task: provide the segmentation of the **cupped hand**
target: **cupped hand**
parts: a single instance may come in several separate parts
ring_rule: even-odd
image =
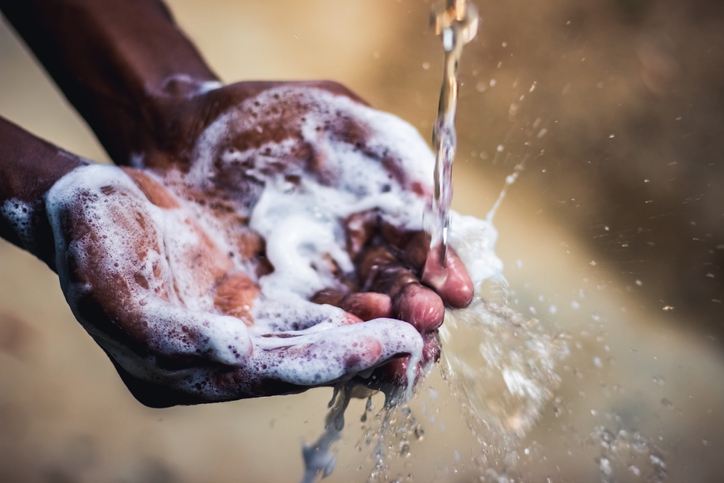
[[[298,392],[314,386],[334,384],[354,377],[373,387],[407,384],[407,365],[411,355],[423,365],[437,358],[440,349],[435,330],[442,324],[445,306],[464,307],[472,300],[473,284],[453,249],[448,251],[448,277],[429,286],[420,280],[430,240],[422,230],[423,211],[431,195],[432,155],[414,128],[394,117],[371,109],[343,87],[332,83],[243,83],[203,92],[190,92],[181,100],[169,99],[154,142],[133,155],[130,167],[91,165],[76,169],[57,182],[45,198],[56,242],[57,269],[68,301],[76,316],[110,356],[130,389],[145,405],[164,406]]]

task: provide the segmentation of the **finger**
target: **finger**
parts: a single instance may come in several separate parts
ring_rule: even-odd
[[[391,360],[379,369],[379,379],[384,383],[390,383],[399,386],[405,386],[408,381],[408,368],[410,357],[402,357]],[[419,380],[426,366],[437,361],[440,357],[441,347],[439,336],[437,331],[433,331],[421,334],[423,339],[423,353],[422,358],[416,369],[415,384]]]
[[[387,318],[392,317],[392,302],[389,296],[381,293],[366,292],[364,293],[353,293],[345,296],[340,307],[347,312],[355,315],[364,321],[380,318]]]
[[[143,403],[156,407],[300,392],[310,387],[330,384],[349,379],[396,359],[421,351],[424,345],[422,337],[410,324],[395,319],[378,319],[354,325],[336,325],[322,331],[310,330],[254,337],[239,319],[190,311],[157,300],[149,309],[152,314],[164,313],[167,317],[165,327],[191,327],[191,331],[173,331],[158,334],[165,344],[163,358],[132,356],[113,344],[104,346],[135,396]],[[167,362],[178,355],[178,363],[172,366]]]
[[[310,301],[317,304],[327,304],[339,307],[341,306],[342,299],[345,297],[345,293],[341,291],[334,289],[323,289],[313,295]]]
[[[360,255],[357,265],[358,274],[364,286],[372,291],[383,293],[390,296],[392,303],[392,316],[411,323],[420,331],[434,330],[442,324],[444,313],[443,302],[435,292],[421,285],[413,273],[408,269],[385,247],[372,247]]]
[[[448,246],[446,252],[446,272],[444,277],[433,277],[428,273],[423,273],[430,249],[430,237],[427,233],[420,231],[406,237],[397,229],[388,226],[383,228],[381,232],[386,241],[402,249],[401,256],[413,269],[422,274],[422,283],[433,288],[440,296],[445,304],[454,308],[463,308],[468,306],[472,300],[474,293],[474,285],[464,265],[453,248]]]
[[[463,308],[468,306],[472,301],[474,294],[474,285],[464,265],[452,247],[448,245],[446,253],[446,276],[441,278],[433,277],[428,277],[423,272],[422,282],[434,288],[446,304],[454,308]]]
[[[387,318],[392,317],[392,303],[389,295],[372,292],[361,292],[348,294],[334,289],[325,289],[316,293],[311,299],[312,302],[319,304],[329,304],[340,308],[364,321],[380,318]]]
[[[255,341],[254,353],[249,364],[261,378],[271,378],[294,384],[308,386],[328,384],[346,378],[350,378],[358,373],[381,365],[391,359],[415,353],[423,349],[424,343],[422,337],[410,324],[394,319],[376,319],[360,324],[338,326],[324,331],[298,335],[292,338],[263,338]]]
[[[424,332],[434,330],[441,326],[444,318],[444,305],[440,297],[433,291],[416,282],[407,285],[394,297],[392,311],[396,317],[409,322],[413,324],[419,331]]]

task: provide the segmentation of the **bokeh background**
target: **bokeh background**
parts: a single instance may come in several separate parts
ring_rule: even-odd
[[[523,481],[642,481],[666,476],[666,481],[719,482],[724,476],[724,272],[724,4],[713,0],[476,1],[484,20],[479,36],[463,51],[458,119],[459,152],[455,167],[455,207],[462,213],[485,217],[511,173],[521,170],[494,219],[500,235],[497,251],[505,263],[512,306],[553,333],[565,333],[572,354],[560,364],[561,384],[536,427],[505,460],[479,464],[486,448],[470,434],[460,407],[436,372],[412,406],[427,432],[386,476],[389,481],[494,481],[502,473]],[[301,445],[321,434],[330,389],[320,389],[296,396],[162,410],[146,409],[129,395],[107,358],[71,316],[53,273],[37,260],[6,242],[0,242],[0,482],[216,482],[297,481],[302,475]],[[436,110],[442,67],[441,44],[427,25],[431,2],[419,0],[248,0],[174,0],[168,2],[179,23],[224,81],[323,78],[341,81],[377,107],[405,118],[429,138]],[[4,20],[0,21],[0,114],[39,136],[92,160],[109,161],[97,141]],[[333,481],[368,481],[371,449],[360,441],[363,402],[353,401]],[[634,434],[648,446],[645,454],[628,445],[614,456],[612,447]]]

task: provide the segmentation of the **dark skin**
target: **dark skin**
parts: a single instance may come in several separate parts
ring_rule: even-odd
[[[30,231],[12,225],[11,217],[0,217],[0,236],[35,254],[61,275],[63,288],[76,316],[108,353],[129,389],[142,403],[157,407],[299,392],[317,384],[303,385],[252,371],[244,361],[259,356],[234,349],[235,356],[225,357],[225,348],[210,348],[208,329],[227,315],[254,325],[248,309],[261,294],[257,280],[274,269],[266,258],[264,239],[249,229],[241,207],[254,205],[258,199],[257,180],[251,180],[236,169],[216,163],[211,180],[199,190],[186,181],[198,162],[193,149],[209,125],[230,109],[280,86],[328,92],[364,105],[362,100],[339,84],[328,82],[244,82],[218,88],[218,80],[174,23],[164,5],[154,0],[34,0],[19,2],[0,1],[3,12],[94,131],[118,166],[118,180],[101,187],[101,195],[82,187],[87,180],[78,176],[76,199],[65,200],[49,220],[46,205],[49,190],[68,173],[89,163],[59,150],[0,118],[0,207],[9,200],[19,200],[28,206]],[[422,232],[410,232],[386,222],[379,212],[372,209],[341,220],[346,233],[346,249],[356,268],[352,277],[340,275],[341,285],[317,292],[311,301],[341,307],[346,313],[342,326],[387,316],[411,323],[425,341],[423,364],[439,357],[437,329],[443,321],[444,307],[465,307],[473,297],[472,282],[452,249],[448,255],[449,277],[432,284],[420,279],[430,239]],[[335,183],[325,163],[319,159],[317,146],[303,138],[300,123],[311,107],[283,98],[269,108],[279,108],[289,115],[251,130],[237,125],[214,147],[217,154],[229,149],[251,150],[267,142],[292,142],[292,146],[269,176],[300,173]],[[380,342],[370,335],[362,336],[356,353],[348,354],[349,373],[319,384],[330,385],[363,369],[376,367],[375,376],[364,381],[373,387],[404,384],[408,357],[404,352],[380,361]],[[160,265],[149,275],[139,275],[150,254],[183,260],[174,270],[185,270],[197,291],[213,299],[213,307],[207,315],[190,310],[191,302],[179,297],[173,273]],[[182,253],[173,253],[174,247],[157,242],[163,229],[153,212],[174,221],[182,213],[198,241]],[[342,120],[329,118],[330,138],[365,151],[371,126],[353,116]],[[196,203],[228,229],[225,242],[236,248],[233,254],[222,253],[216,240],[189,213],[189,203]],[[395,152],[378,161],[400,187],[424,199],[430,196],[429,188],[407,177]],[[345,333],[343,329],[331,328],[325,341],[292,344],[265,354],[274,360],[299,357],[324,350],[324,344]],[[107,243],[109,233],[136,240],[123,251],[123,267],[112,269],[116,243]],[[157,327],[146,323],[148,301],[164,306],[169,319]],[[178,384],[176,375],[184,370],[204,374],[203,384]],[[92,223],[89,213],[102,206],[108,218],[101,229]],[[58,242],[63,248],[82,243],[86,249],[80,259],[71,252],[55,253]],[[184,338],[184,349],[157,341]],[[88,287],[81,293],[71,287]]]

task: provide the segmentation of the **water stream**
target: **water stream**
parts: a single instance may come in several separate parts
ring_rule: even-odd
[[[427,282],[446,278],[446,256],[450,223],[449,211],[452,198],[452,169],[456,148],[455,119],[458,95],[458,67],[464,45],[472,40],[478,32],[479,16],[476,7],[466,0],[445,0],[442,4],[433,10],[431,19],[437,35],[441,35],[445,54],[443,78],[436,122],[434,126],[432,139],[436,157],[434,173],[434,191],[432,204],[427,215],[428,229],[431,235],[430,250],[424,270],[424,276]]]

